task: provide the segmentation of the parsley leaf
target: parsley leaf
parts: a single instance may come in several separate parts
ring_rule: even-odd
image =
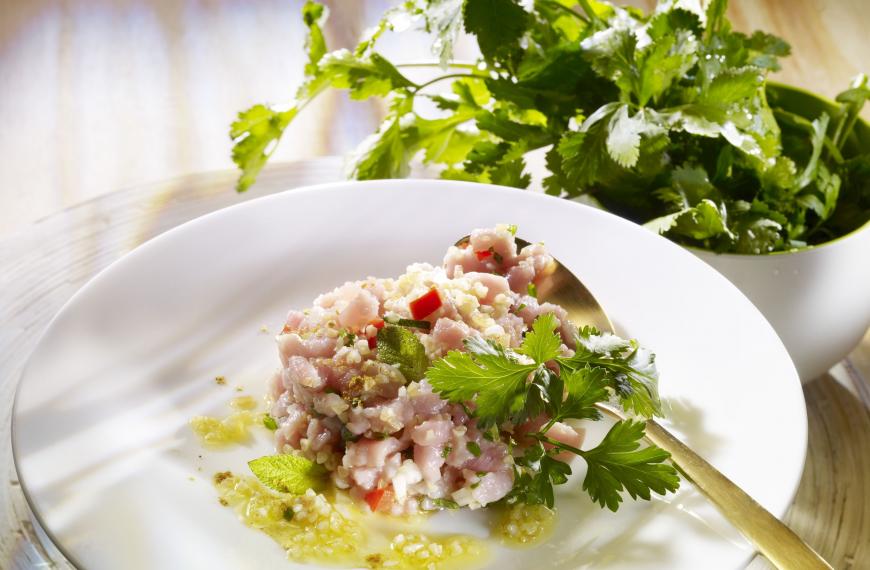
[[[534,322],[531,331],[527,333],[518,352],[531,358],[537,363],[541,364],[551,360],[558,356],[561,344],[561,339],[558,334],[554,334],[558,322],[552,313],[545,313],[537,318]]]
[[[602,334],[592,329],[582,329],[576,337],[577,343],[575,353],[572,357],[560,357],[556,359],[560,366],[564,369],[576,371],[588,367],[598,368],[603,374],[609,386],[615,393],[624,409],[631,411],[643,417],[662,416],[661,403],[658,394],[658,374],[654,362],[654,354],[638,345],[635,341],[627,342],[611,334]]]
[[[427,371],[426,376],[435,391],[452,402],[474,402],[475,406],[474,414],[480,426],[485,427],[504,422],[508,417],[521,411],[525,402],[527,377],[537,368],[537,364],[522,364],[501,354],[480,353],[474,354],[452,351],[437,361]]]
[[[567,394],[564,401],[558,408],[556,417],[560,421],[564,419],[584,419],[597,420],[602,416],[595,406],[596,403],[608,401],[609,397],[607,390],[608,384],[605,371],[600,368],[587,367],[575,369],[564,369],[561,374],[561,378],[567,389]]]
[[[288,454],[280,454],[271,456],[265,456],[248,462],[249,467],[262,484],[274,490],[285,493],[302,494],[309,489],[317,491],[325,488],[328,472],[323,466],[298,455]]]
[[[640,449],[640,442],[644,435],[644,423],[636,421],[627,420],[616,423],[597,447],[584,452],[582,456],[587,464],[587,473],[583,483],[583,489],[589,493],[593,500],[613,511],[617,510],[622,499],[621,492],[626,491],[633,499],[642,498],[649,501],[651,491],[663,495],[668,491],[675,492],[679,485],[679,478],[674,468],[665,462],[670,457],[668,453],[658,447],[652,446]]]
[[[396,365],[407,381],[417,381],[423,378],[429,363],[424,347],[414,332],[405,327],[394,325],[386,325],[377,332],[377,359],[387,364]]]

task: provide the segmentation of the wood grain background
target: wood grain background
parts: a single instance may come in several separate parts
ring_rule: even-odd
[[[189,173],[231,168],[227,127],[236,112],[256,102],[284,102],[301,78],[303,33],[299,16],[302,0],[0,0],[0,162],[4,182],[0,186],[0,238],[51,212],[108,192]],[[732,0],[730,14],[736,27],[747,32],[759,28],[779,34],[792,44],[795,55],[788,59],[777,79],[832,95],[841,90],[856,73],[869,70],[870,50],[866,27],[870,19],[870,0]],[[373,103],[349,103],[342,95],[327,94],[298,118],[274,158],[279,161],[346,152],[374,128],[380,111]],[[332,47],[350,46],[366,26],[371,25],[389,2],[382,0],[329,0],[333,15],[327,31]],[[416,37],[397,42],[388,37],[383,47],[387,55],[400,60],[428,57],[426,38]],[[467,42],[458,49],[458,56],[472,55]],[[649,9],[654,2],[633,2]]]

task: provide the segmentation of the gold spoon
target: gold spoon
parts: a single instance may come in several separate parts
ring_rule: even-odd
[[[738,530],[770,561],[781,570],[832,569],[827,562],[790,529],[723,474],[654,420],[650,419],[645,422],[645,438],[670,454],[672,463],[723,515]],[[578,324],[592,324],[601,331],[614,332],[614,327],[601,306],[585,286],[570,270],[555,260],[543,275],[536,277],[537,299],[563,306],[571,321]],[[601,411],[619,420],[628,418],[621,409],[607,404],[596,404]],[[518,249],[530,245],[527,241],[516,238]],[[455,243],[458,247],[467,243],[471,236],[466,236]]]

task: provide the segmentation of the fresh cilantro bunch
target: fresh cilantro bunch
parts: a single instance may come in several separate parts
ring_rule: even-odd
[[[674,467],[666,462],[670,455],[656,446],[639,447],[644,435],[643,421],[629,420],[617,422],[597,447],[584,451],[551,438],[547,433],[555,423],[567,420],[601,419],[596,404],[613,401],[642,417],[661,415],[661,406],[657,393],[657,376],[652,353],[611,334],[602,334],[590,327],[582,328],[576,338],[576,353],[570,357],[561,356],[561,337],[556,331],[557,321],[551,313],[537,318],[519,349],[513,351],[493,342],[473,337],[466,342],[466,352],[452,351],[432,365],[425,374],[434,390],[447,400],[467,405],[478,426],[492,437],[506,437],[514,428],[542,415],[547,418],[546,424],[524,437],[532,442],[515,459],[515,483],[508,500],[554,506],[554,485],[566,483],[572,467],[555,457],[565,450],[583,458],[587,466],[583,487],[594,501],[615,511],[623,499],[622,492],[648,500],[652,491],[663,495],[678,489],[679,479]]]
[[[725,16],[727,0],[713,0],[702,10],[699,3],[662,0],[651,14],[597,0],[408,0],[389,10],[354,50],[328,51],[322,30],[327,8],[309,1],[302,10],[308,31],[306,77],[291,104],[281,107],[255,106],[241,113],[232,126],[233,158],[242,171],[237,189],[248,189],[291,121],[313,98],[328,88],[346,89],[352,99],[383,98],[389,103],[384,123],[356,151],[351,175],[358,179],[405,177],[415,157],[430,165],[440,165],[442,178],[478,181],[526,188],[530,183],[524,155],[538,148],[545,152],[549,175],[542,181],[547,194],[569,198],[583,197],[685,244],[721,251],[762,253],[822,242],[853,230],[870,219],[870,153],[856,154],[853,127],[870,90],[863,76],[837,98],[842,107],[832,116],[802,117],[778,106],[766,84],[767,72],[779,69],[778,58],[790,54],[785,41],[760,31],[748,36],[732,30]],[[375,49],[384,32],[400,32],[414,25],[433,35],[433,50],[445,72],[421,84],[412,81]],[[482,57],[475,63],[452,61],[452,45],[462,29],[476,38]],[[421,98],[435,103],[441,114],[425,118],[419,111]],[[448,81],[450,90],[434,94],[428,86]]]

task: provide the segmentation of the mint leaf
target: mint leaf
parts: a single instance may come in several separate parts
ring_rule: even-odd
[[[254,474],[262,484],[276,491],[298,495],[305,493],[309,488],[318,491],[325,489],[328,476],[328,472],[323,466],[298,455],[288,454],[280,454],[271,456],[265,456],[248,462],[249,467]]]
[[[386,325],[377,332],[377,356],[378,360],[387,364],[396,365],[407,381],[417,381],[423,378],[429,363],[425,349],[415,333],[404,327],[393,325]]]
[[[640,449],[640,442],[644,436],[644,423],[635,421],[627,420],[616,423],[597,447],[584,452],[582,456],[587,464],[587,473],[583,483],[583,489],[587,491],[592,499],[612,511],[616,511],[623,499],[621,493],[626,492],[634,499],[641,498],[649,501],[652,492],[662,495],[676,491],[679,486],[679,478],[674,467],[664,462],[671,457],[666,451],[654,446]]]

